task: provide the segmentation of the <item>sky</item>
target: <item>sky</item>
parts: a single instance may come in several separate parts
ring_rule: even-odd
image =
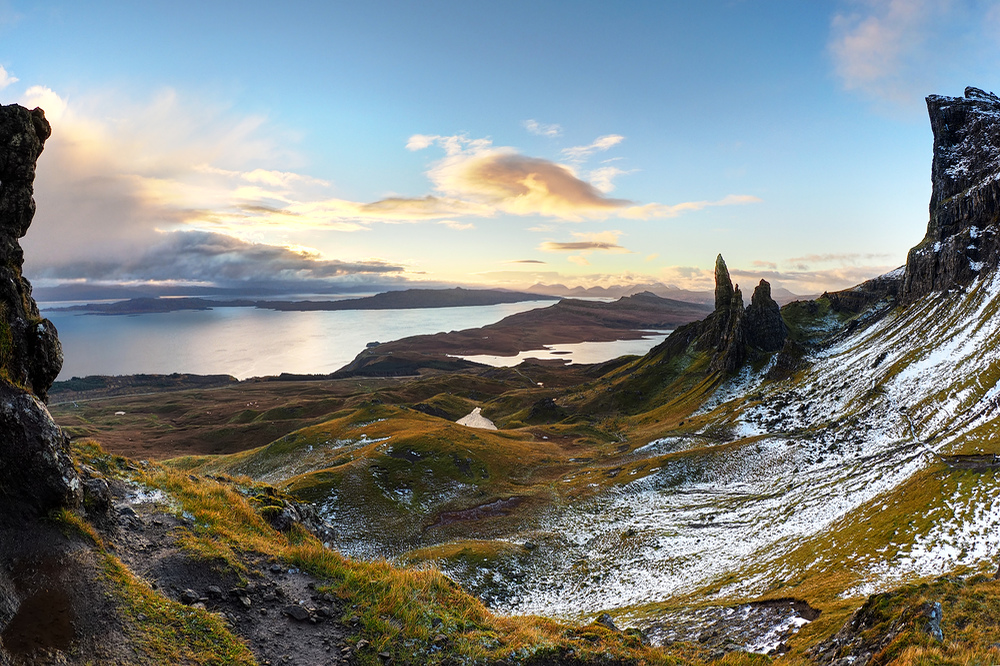
[[[421,2],[63,2],[0,0],[0,103],[43,107],[54,129],[38,165],[35,222],[24,241],[27,277],[40,286],[64,283],[276,286],[300,292],[450,284],[523,288],[536,283],[593,286],[660,283],[688,289],[711,289],[715,256],[723,254],[736,281],[750,285],[762,278],[801,295],[845,288],[901,265],[927,227],[932,141],[923,98],[929,94],[961,96],[966,86],[1000,89],[1000,3],[970,0],[740,0],[593,2],[589,1]]]

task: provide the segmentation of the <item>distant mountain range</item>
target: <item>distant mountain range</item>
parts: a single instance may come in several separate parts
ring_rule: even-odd
[[[711,305],[714,301],[714,291],[695,291],[682,289],[675,286],[657,282],[653,283],[626,285],[614,285],[607,287],[570,287],[560,284],[546,284],[538,283],[529,287],[525,291],[532,293],[579,298],[619,298],[645,291],[661,297],[681,301]],[[789,290],[780,288],[772,288],[772,298],[781,305],[798,300],[810,300],[816,296],[794,294]]]

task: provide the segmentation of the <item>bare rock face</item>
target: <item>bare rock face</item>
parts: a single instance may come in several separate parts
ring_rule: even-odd
[[[745,309],[741,291],[738,286],[733,284],[723,257],[719,255],[716,260],[715,277],[716,310],[704,321],[704,330],[699,339],[699,348],[716,350],[711,365],[712,370],[734,373],[750,358],[762,352],[772,352],[781,350],[789,331],[781,316],[779,307],[771,297],[769,283],[762,280],[753,293],[750,306]]]
[[[934,140],[930,218],[924,240],[909,251],[902,292],[903,302],[910,302],[930,292],[968,285],[985,270],[995,268],[1000,262],[1000,238],[997,233],[1000,220],[1000,97],[969,86],[961,98],[932,95],[926,99]]]
[[[762,279],[753,292],[751,304],[746,310],[743,318],[745,331],[746,344],[765,352],[772,352],[781,350],[788,335],[788,328],[781,316],[779,305],[772,299],[770,284]]]
[[[23,253],[18,241],[26,233],[34,214],[33,185],[36,162],[51,131],[41,109],[29,110],[18,105],[0,106],[0,505],[19,506],[31,513],[42,514],[53,508],[78,503],[80,496],[80,482],[69,456],[68,440],[51,419],[43,403],[62,365],[62,352],[54,326],[40,315],[32,296],[30,283],[22,276]]]
[[[728,308],[732,302],[734,291],[734,287],[726,264],[721,254],[717,255],[715,270],[715,307],[716,311]]]

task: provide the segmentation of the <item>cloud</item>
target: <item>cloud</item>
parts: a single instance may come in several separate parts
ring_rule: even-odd
[[[0,66],[0,91],[11,85],[19,81],[19,79],[9,74],[3,66]]]
[[[591,250],[621,252],[627,252],[627,249],[615,243],[595,241],[559,242],[545,241],[538,247],[541,251],[552,252],[569,251],[573,252]]]
[[[440,197],[430,195],[417,199],[396,198],[391,201],[400,207],[416,205],[425,217],[471,215],[487,217],[500,213],[519,215],[539,215],[567,221],[577,221],[618,216],[640,219],[671,217],[710,206],[734,205],[760,201],[756,197],[745,195],[730,195],[718,201],[687,202],[669,205],[656,203],[637,205],[630,201],[606,196],[614,187],[611,179],[630,172],[611,166],[600,167],[588,173],[591,182],[582,179],[573,167],[544,159],[526,156],[509,147],[494,147],[489,139],[472,139],[464,135],[447,136],[418,134],[411,137],[406,147],[416,151],[438,144],[445,152],[445,157],[434,164],[427,173]],[[591,145],[567,150],[579,155],[596,150],[606,150],[624,139],[619,135],[608,135],[597,140]],[[369,213],[375,210],[375,205],[369,205],[360,212]]]
[[[615,189],[612,179],[620,175],[625,175],[632,172],[609,166],[596,169],[589,172],[588,177],[591,183],[600,191],[605,194],[609,193]]]
[[[606,231],[595,233],[574,233],[573,235],[581,240],[566,242],[545,241],[537,249],[547,252],[583,252],[598,251],[618,253],[630,253],[628,249],[618,244],[618,238],[622,233],[618,231]]]
[[[523,125],[529,133],[541,136],[552,137],[556,137],[562,135],[562,127],[557,124],[542,124],[533,119],[530,119],[523,122]]]
[[[574,255],[567,257],[567,260],[578,265],[585,266],[591,265],[584,255]]]
[[[717,201],[696,201],[670,205],[655,203],[627,207],[620,213],[621,217],[636,219],[665,218],[675,217],[686,212],[697,211],[709,207],[737,205],[743,205],[762,202],[759,197],[748,195],[729,195]]]
[[[850,288],[860,283],[893,270],[897,266],[883,265],[857,265],[824,270],[754,270],[730,269],[730,273],[735,281],[742,282],[749,287],[744,289],[745,296],[749,294],[760,279],[766,279],[774,286],[781,286],[797,294],[817,294],[827,291],[834,291]]]
[[[415,134],[410,137],[405,147],[408,150],[415,151],[422,150],[429,147],[434,144],[436,140],[441,137],[429,135]]]
[[[506,148],[494,148],[480,144],[447,156],[432,168],[429,175],[437,190],[456,199],[469,200],[491,207],[500,212],[518,215],[541,215],[567,220],[579,220],[589,217],[604,217],[632,203],[624,200],[605,197],[594,185],[580,179],[571,168],[548,160],[525,156]]]
[[[66,111],[67,103],[53,91],[46,87],[37,85],[28,88],[25,92],[20,101],[25,107],[30,108],[41,107],[46,113],[46,118],[50,121],[57,121],[61,119]],[[17,79],[13,79],[11,82],[17,81]]]
[[[521,154],[512,148],[494,147],[489,139],[464,136],[413,135],[406,146],[414,151],[438,145],[445,154],[427,170],[431,192],[416,196],[394,195],[366,203],[332,196],[333,184],[299,171],[303,158],[293,150],[295,136],[268,124],[263,117],[238,115],[226,106],[188,99],[169,88],[137,103],[116,92],[80,94],[67,100],[45,86],[30,86],[21,97],[26,104],[43,106],[54,127],[40,162],[34,190],[41,204],[25,243],[28,274],[56,275],[59,265],[128,264],[151,248],[163,246],[165,233],[198,231],[281,248],[289,234],[304,232],[362,232],[382,223],[434,222],[458,229],[471,229],[472,220],[505,214],[541,216],[564,221],[633,217],[671,216],[710,205],[724,205],[757,199],[733,195],[717,202],[640,205],[602,193],[621,172],[610,166],[590,173],[596,185],[582,178],[572,166]],[[618,251],[616,237],[605,246],[566,251]],[[615,145],[621,138],[614,134],[592,144],[598,147]],[[336,257],[347,267],[358,257]],[[578,237],[574,243],[604,242]]]
[[[969,67],[996,60],[998,43],[996,33],[998,15],[995,3],[972,0],[844,0],[831,20],[828,46],[835,72],[845,89],[859,91],[878,100],[909,106],[917,105],[923,96],[955,78],[954,72],[961,71],[963,80],[969,76]]]
[[[511,260],[504,263],[523,264],[547,264],[547,262],[539,260],[529,259],[522,260]]]
[[[42,268],[39,273],[43,278],[108,282],[163,281],[209,284],[228,286],[247,284],[259,285],[280,283],[327,282],[337,278],[361,274],[378,275],[397,274],[403,271],[403,267],[380,261],[348,262],[324,259],[316,251],[249,242],[222,234],[196,231],[164,233],[157,243],[129,260],[106,261],[99,258],[69,262]]]
[[[464,223],[452,220],[441,220],[437,223],[443,225],[455,230],[468,230],[475,229],[475,225],[471,223]]]
[[[392,211],[366,213],[362,204],[328,198],[329,183],[279,167],[299,161],[280,129],[268,128],[265,139],[261,118],[233,116],[227,109],[182,100],[172,91],[163,91],[147,102],[136,104],[119,95],[93,95],[66,102],[49,88],[34,86],[25,93],[24,101],[41,105],[53,121],[53,133],[39,162],[35,185],[38,212],[25,240],[28,275],[63,276],[58,266],[129,266],[151,248],[163,247],[165,232],[201,230],[235,238],[235,243],[278,238],[290,228],[318,228],[348,231],[364,229],[369,220],[393,216]],[[305,274],[315,275],[336,265],[311,262]],[[260,168],[261,163],[280,168]]]
[[[869,261],[875,259],[885,259],[893,256],[888,253],[827,253],[825,254],[810,254],[787,259],[786,262],[798,264],[805,263],[828,263],[835,262],[843,264],[856,264],[860,261]]]
[[[613,134],[599,137],[589,145],[566,148],[561,152],[570,160],[576,162],[583,161],[592,154],[599,151],[603,152],[620,143],[626,138],[621,135]]]

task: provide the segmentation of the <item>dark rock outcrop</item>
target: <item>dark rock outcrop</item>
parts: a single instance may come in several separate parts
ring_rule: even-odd
[[[986,269],[995,268],[1000,262],[1000,238],[997,225],[1000,220],[1000,97],[969,86],[961,98],[932,95],[926,99],[934,140],[932,172],[932,193],[929,206],[930,216],[925,238],[909,252],[902,291],[903,302],[910,302],[930,292],[968,285]]]
[[[729,274],[727,266],[721,254],[717,255],[715,267],[715,310],[718,311],[728,308],[732,301],[734,293],[734,287]]]
[[[711,366],[713,370],[734,373],[750,358],[762,352],[769,353],[782,349],[789,330],[781,317],[780,308],[771,296],[770,285],[764,279],[760,281],[751,298],[751,305],[745,309],[741,290],[731,280],[724,260],[720,254],[716,259],[715,278],[716,309],[704,322],[704,330],[698,341],[699,349],[716,351]]]
[[[35,211],[33,184],[36,162],[51,131],[41,109],[29,110],[18,105],[0,106],[0,505],[12,508],[0,520],[10,520],[44,513],[56,507],[78,504],[81,494],[81,483],[69,455],[68,440],[51,418],[42,402],[62,366],[62,351],[53,324],[41,317],[32,296],[30,283],[22,276],[23,253],[18,240],[27,232]]]
[[[788,328],[781,316],[778,304],[772,299],[770,284],[762,279],[755,289],[751,299],[751,304],[744,312],[743,323],[745,332],[746,344],[762,351],[771,352],[781,350],[788,335]]]
[[[909,606],[899,607],[893,603],[900,596],[896,592],[873,595],[855,612],[835,635],[809,649],[806,654],[819,666],[867,666],[873,663],[880,663],[878,656],[905,632],[918,639],[924,637],[933,641],[943,641],[944,637],[941,627],[942,613],[942,603],[929,601]]]

